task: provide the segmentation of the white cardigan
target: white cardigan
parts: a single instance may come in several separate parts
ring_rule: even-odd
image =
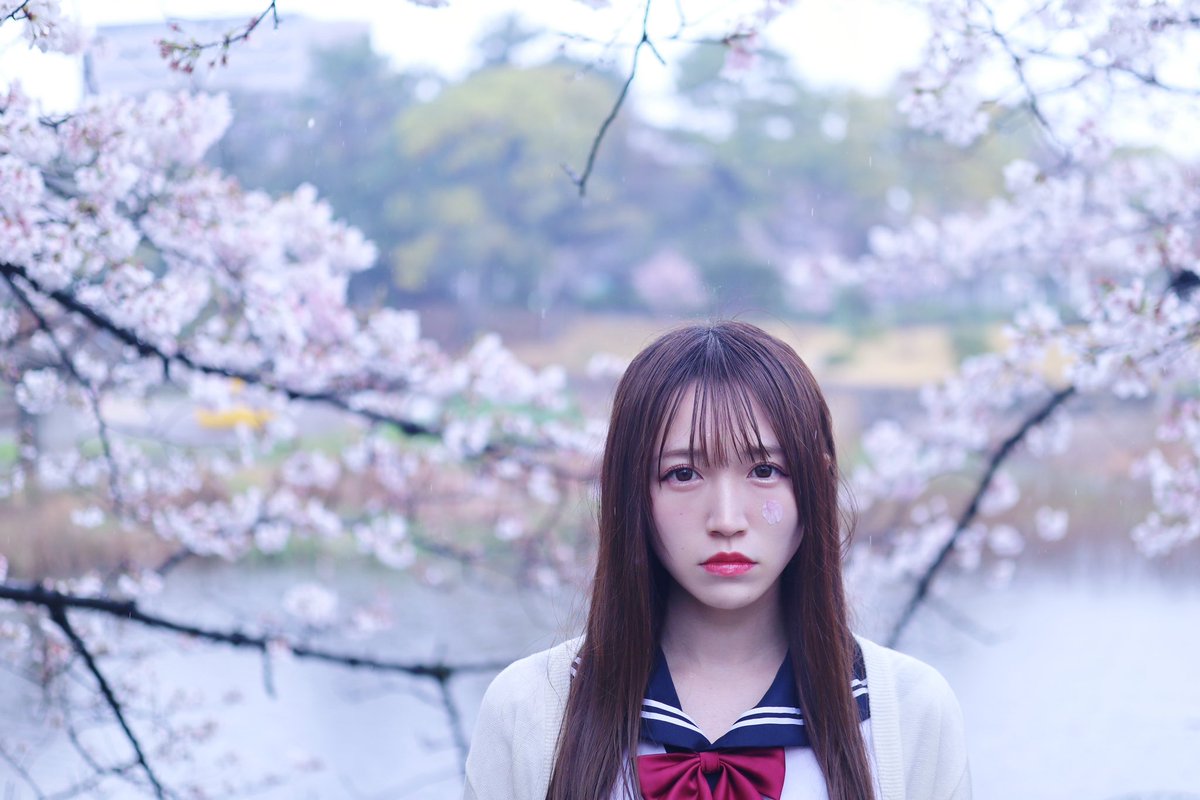
[[[970,800],[971,790],[961,711],[950,687],[935,669],[913,658],[860,638],[869,689],[873,753],[879,800]],[[582,640],[575,639],[513,663],[494,679],[483,699],[466,765],[465,800],[544,800],[547,793],[570,680],[570,667]]]

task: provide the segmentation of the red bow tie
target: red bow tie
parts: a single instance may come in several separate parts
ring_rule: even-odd
[[[639,783],[644,800],[759,800],[764,797],[776,800],[780,797],[784,780],[785,760],[783,748],[755,748],[723,752],[676,753],[638,756]],[[705,775],[717,773],[715,791],[711,788]]]

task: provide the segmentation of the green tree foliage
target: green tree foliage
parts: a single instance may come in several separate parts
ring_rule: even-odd
[[[913,131],[895,116],[895,98],[812,91],[795,76],[783,55],[767,53],[753,74],[732,78],[724,72],[725,48],[700,45],[677,65],[678,121],[668,128],[652,128],[627,104],[607,135],[584,202],[563,168],[581,168],[602,121],[611,108],[623,78],[563,59],[529,66],[516,57],[535,34],[510,19],[480,40],[480,67],[453,84],[428,75],[397,73],[364,42],[316,54],[316,79],[302,96],[235,97],[236,121],[218,156],[223,166],[249,185],[287,191],[303,180],[314,182],[343,216],[359,226],[380,246],[380,265],[356,279],[355,296],[411,303],[446,302],[458,305],[469,328],[480,308],[500,306],[538,310],[557,305],[625,308],[649,302],[635,291],[633,276],[654,255],[673,251],[695,267],[713,311],[786,310],[784,269],[794,255],[815,252],[861,253],[871,226],[913,213],[931,213],[972,205],[997,192],[998,166],[1029,150],[1022,136],[992,137],[968,154]]]
[[[582,162],[616,91],[613,80],[565,62],[525,68],[505,63],[481,69],[429,102],[409,107],[395,122],[396,147],[403,162],[420,165],[417,184],[393,191],[385,211],[397,244],[387,252],[397,287],[409,292],[451,298],[468,305],[482,300],[535,307],[588,291],[580,280],[581,270],[604,273],[620,268],[610,252],[613,240],[631,241],[649,235],[635,212],[636,202],[621,179],[644,160],[627,146],[626,122],[619,122],[605,148],[603,165],[590,183],[588,203],[582,204],[563,166]]]
[[[699,232],[715,234],[714,241],[697,240],[701,252],[721,253],[718,241],[735,241],[761,249],[835,248],[852,255],[862,252],[870,227],[909,213],[931,213],[978,204],[1000,191],[998,166],[1029,151],[1029,142],[1020,136],[990,137],[979,149],[968,154],[909,128],[898,115],[895,96],[871,97],[849,92],[818,92],[806,87],[780,53],[766,52],[752,75],[743,79],[727,76],[722,48],[698,47],[678,65],[678,93],[693,117],[712,122],[675,135],[703,157],[690,179],[708,187],[702,194],[720,197],[722,202],[709,204]]]

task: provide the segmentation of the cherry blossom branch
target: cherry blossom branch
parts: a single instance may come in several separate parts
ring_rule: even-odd
[[[98,434],[109,471],[109,490],[117,513],[121,515],[124,504],[120,487],[120,473],[112,448],[109,429],[101,408],[99,394],[95,386],[80,373],[74,361],[65,348],[55,335],[44,315],[38,310],[25,293],[16,283],[11,275],[4,273],[5,281],[21,303],[34,318],[38,326],[48,337],[59,356],[61,363],[76,382],[80,385],[88,399],[92,413],[97,424]]]
[[[77,596],[52,590],[40,585],[20,586],[0,582],[0,599],[37,605],[46,608],[51,618],[66,634],[96,680],[107,703],[135,750],[137,762],[149,776],[159,798],[164,797],[164,790],[146,761],[140,744],[127,724],[121,706],[82,640],[70,625],[66,612],[68,608],[102,613],[147,627],[168,630],[208,641],[257,650],[263,655],[268,687],[270,692],[269,663],[270,651],[282,648],[294,656],[350,667],[397,673],[435,680],[461,766],[465,762],[468,746],[461,714],[451,692],[450,680],[459,673],[492,672],[501,670],[508,662],[482,662],[474,664],[449,665],[440,660],[432,663],[406,663],[335,652],[291,643],[278,637],[257,636],[238,630],[220,630],[185,624],[141,611],[135,601],[121,601],[102,598]]]
[[[1200,87],[1179,86],[1162,82],[1153,72],[1142,72],[1131,66],[1120,62],[1100,63],[1086,54],[1064,54],[1041,48],[1024,48],[1024,55],[1018,53],[1007,36],[998,29],[991,5],[985,2],[980,4],[988,16],[989,25],[984,31],[993,37],[1013,62],[1015,74],[1025,93],[1032,113],[1043,128],[1050,132],[1050,126],[1040,109],[1037,97],[1051,92],[1035,91],[1028,81],[1024,68],[1027,57],[1032,56],[1043,57],[1053,60],[1078,62],[1093,72],[1102,72],[1110,75],[1115,72],[1126,75],[1146,85],[1166,92],[1191,96],[1200,95]],[[1200,17],[1190,17],[1185,19],[1161,18],[1151,21],[1149,29],[1156,32],[1165,28],[1180,25],[1192,28],[1200,27]]]
[[[1086,54],[1062,53],[1042,48],[1026,48],[1023,55],[1015,51],[1009,38],[993,27],[983,30],[988,34],[994,36],[1006,52],[1014,61],[1014,65],[1019,61],[1022,65],[1032,57],[1042,58],[1062,63],[1077,63],[1096,73],[1104,73],[1110,76],[1114,73],[1122,74],[1162,91],[1188,96],[1200,96],[1200,87],[1184,86],[1164,83],[1152,72],[1142,72],[1129,65],[1120,63],[1100,63]],[[1036,91],[1036,95],[1045,96],[1071,90],[1088,77],[1084,74],[1058,89],[1041,89]],[[1027,84],[1024,73],[1019,69],[1017,75],[1028,95],[1034,91]]]
[[[459,756],[458,762],[460,774],[465,774],[465,765],[468,753],[468,741],[464,730],[460,713],[450,691],[449,682],[451,674],[435,677],[442,706],[446,713],[448,723],[455,746]]]
[[[675,35],[677,36],[683,32],[687,28],[688,24],[683,6],[682,0],[675,0],[675,7],[679,22],[678,28]]]
[[[330,392],[314,392],[275,384],[259,373],[201,362],[182,352],[168,352],[156,345],[145,340],[136,332],[118,324],[104,314],[81,301],[68,291],[46,289],[21,266],[0,261],[0,274],[10,281],[14,277],[19,277],[40,295],[53,300],[63,308],[85,319],[96,328],[108,333],[133,348],[142,356],[160,360],[166,372],[173,363],[201,373],[226,377],[282,393],[290,400],[301,400],[329,405],[354,414],[370,421],[391,424],[409,436],[437,436],[437,431],[412,421],[368,409],[358,408],[345,398]]]
[[[31,19],[27,9],[30,0],[25,0],[17,6],[17,7],[0,19],[0,24],[10,19],[14,21]]]
[[[1044,422],[1063,404],[1077,393],[1076,387],[1071,385],[1057,391],[1039,407],[1026,417],[1016,431],[1003,441],[992,455],[972,497],[960,516],[953,531],[919,579],[906,606],[889,633],[887,640],[888,646],[895,647],[900,637],[911,621],[917,610],[927,598],[932,582],[946,562],[963,532],[971,525],[978,514],[981,501],[991,486],[996,474],[1001,466],[1031,431]]]
[[[1060,150],[1065,153],[1069,152],[1069,148],[1056,134],[1053,127],[1041,109],[1038,93],[1031,86],[1026,75],[1024,58],[1015,51],[1006,36],[998,28],[993,10],[988,3],[981,3],[988,17],[990,25],[989,33],[993,36],[1012,61],[1014,72],[1025,94],[1028,107],[1035,120],[1043,131]]]
[[[1106,72],[1110,74],[1116,72],[1130,77],[1146,85],[1169,93],[1187,96],[1200,96],[1200,87],[1181,86],[1162,82],[1154,73],[1144,73],[1130,66],[1121,64],[1109,64],[1101,65],[1097,64],[1091,59],[1084,56],[1079,59],[1090,69]]]
[[[630,71],[615,102],[607,116],[602,123],[594,139],[582,174],[577,176],[569,166],[563,165],[565,171],[578,188],[580,197],[584,197],[586,193],[587,183],[593,171],[600,146],[610,126],[614,122],[622,107],[637,73],[639,56],[643,46],[648,46],[659,61],[665,65],[665,61],[654,46],[648,34],[648,23],[652,0],[646,0],[642,23],[641,37],[634,48]]]
[[[134,750],[138,764],[141,766],[152,786],[156,797],[161,799],[166,797],[166,791],[147,760],[139,740],[130,727],[125,717],[122,706],[88,648],[71,624],[66,612],[66,606],[62,604],[52,604],[47,606],[51,620],[58,626],[71,642],[77,653],[82,657],[89,672],[93,675],[108,706]]]
[[[1200,28],[1200,16],[1191,15],[1187,17],[1161,17],[1151,20],[1149,26],[1151,30],[1156,32],[1169,27],[1180,26],[1180,25],[1195,28]]]
[[[481,662],[473,664],[451,665],[440,661],[424,663],[402,662],[344,653],[292,643],[280,637],[256,635],[237,629],[223,630],[196,626],[142,611],[135,601],[81,596],[60,592],[37,584],[24,586],[11,583],[0,583],[0,599],[41,606],[53,615],[56,610],[77,609],[101,613],[129,622],[135,622],[149,628],[165,630],[211,642],[266,652],[270,649],[282,649],[295,657],[350,667],[402,674],[445,681],[457,674],[498,671],[510,662]]]
[[[13,770],[28,786],[38,800],[45,800],[47,796],[29,773],[20,762],[16,758],[9,754],[6,748],[0,745],[0,759],[9,765]]]
[[[69,720],[64,729],[68,739],[81,759],[93,772],[92,776],[74,787],[59,793],[54,797],[71,796],[66,793],[78,794],[91,789],[105,776],[110,775],[127,778],[127,773],[137,768],[138,764],[136,760],[126,763],[106,767],[100,764],[86,747],[81,739],[73,721]],[[70,706],[64,704],[64,712],[68,712]]]
[[[272,15],[274,28],[278,29],[279,21],[276,0],[272,0],[262,13],[253,19],[237,33],[227,33],[222,39],[206,43],[200,43],[194,40],[186,44],[163,39],[157,41],[161,57],[167,60],[171,68],[189,74],[193,72],[197,61],[205,50],[221,48],[221,58],[212,60],[208,66],[216,66],[218,59],[223,67],[228,63],[228,53],[231,46],[236,43],[247,39],[268,14]],[[172,29],[179,33],[179,25],[172,24]]]

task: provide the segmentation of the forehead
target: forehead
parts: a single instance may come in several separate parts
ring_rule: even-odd
[[[758,456],[765,450],[779,448],[779,441],[771,422],[755,398],[744,387],[728,384],[701,386],[693,384],[683,390],[665,418],[657,454],[660,458],[665,451],[686,451],[694,458],[713,463],[722,463],[747,454]]]

